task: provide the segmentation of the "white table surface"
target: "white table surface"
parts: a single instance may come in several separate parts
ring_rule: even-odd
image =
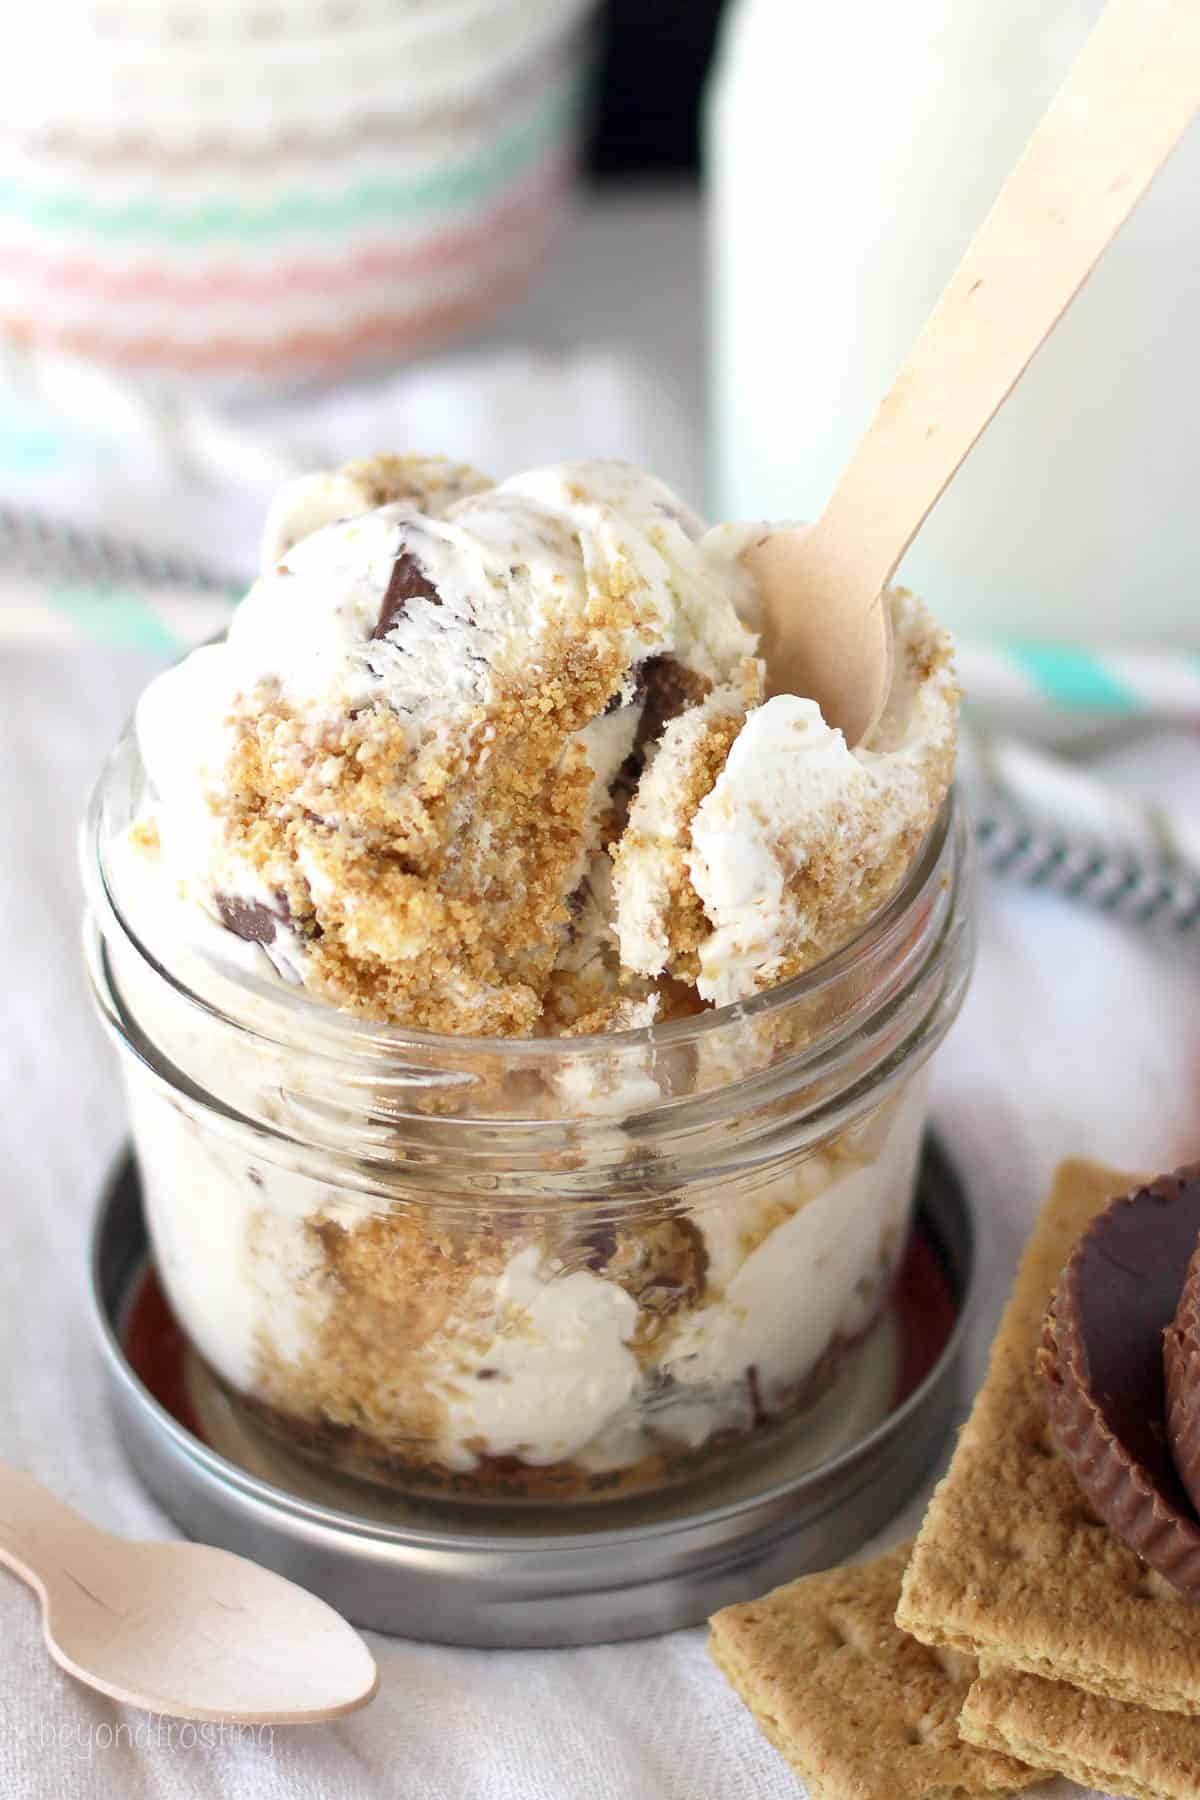
[[[470,1653],[375,1638],[384,1686],[368,1711],[330,1726],[297,1728],[256,1746],[197,1742],[87,1692],[56,1669],[43,1652],[34,1596],[0,1572],[0,1799],[338,1796],[340,1800],[569,1800],[601,1794],[619,1800],[794,1800],[799,1787],[707,1660],[700,1631],[633,1645],[560,1652]],[[129,653],[4,651],[0,656],[0,936],[6,977],[1,1144],[5,1236],[0,1268],[0,1454],[27,1467],[102,1525],[129,1535],[166,1533],[171,1527],[133,1483],[104,1407],[100,1368],[85,1322],[85,1232],[98,1185],[126,1130],[113,1058],[90,1014],[79,953],[79,892],[73,859],[77,821],[97,765],[154,664]],[[1119,1165],[1168,1167],[1200,1151],[1200,970],[1194,946],[1160,946],[1054,899],[996,887],[983,893],[979,970],[963,1016],[937,1061],[936,1119],[966,1173],[982,1216],[986,1285],[969,1347],[968,1387],[977,1382],[1020,1244],[1059,1156],[1083,1151]],[[594,308],[586,329],[611,340],[622,283],[604,291],[592,279],[639,230],[654,283],[674,243],[693,283],[697,238],[685,215],[648,201],[636,226],[607,207],[581,226],[575,263]],[[658,296],[644,315],[657,321],[644,341],[693,400],[698,390],[698,309],[684,316]],[[566,319],[549,289],[518,317]],[[1183,743],[1168,750],[1177,775],[1198,752]],[[911,1528],[919,1503],[895,1531]]]

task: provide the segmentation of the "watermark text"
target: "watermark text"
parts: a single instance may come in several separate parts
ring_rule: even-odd
[[[183,1752],[206,1748],[255,1745],[271,1756],[274,1749],[274,1726],[226,1721],[189,1721],[151,1715],[135,1721],[40,1721],[29,1729],[28,1737],[43,1751],[64,1750],[88,1762],[96,1755],[125,1750]]]

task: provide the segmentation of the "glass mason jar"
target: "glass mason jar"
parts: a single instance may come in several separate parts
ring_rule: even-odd
[[[84,836],[91,975],[100,1012],[120,1051],[154,1254],[165,1291],[190,1341],[222,1383],[271,1435],[324,1466],[400,1490],[482,1501],[611,1499],[719,1470],[794,1431],[879,1318],[906,1238],[926,1112],[925,1064],[960,1007],[973,953],[969,832],[952,796],[899,891],[854,941],[812,971],[746,1002],[649,1028],[580,1039],[485,1040],[434,1036],[346,1016],[268,974],[256,951],[139,883],[127,836],[145,791],[133,735],[119,745],[95,793]]]

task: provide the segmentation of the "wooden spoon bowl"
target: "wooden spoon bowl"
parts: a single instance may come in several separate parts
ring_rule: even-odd
[[[185,1542],[131,1542],[97,1529],[22,1471],[0,1464],[0,1560],[30,1584],[42,1602],[46,1647],[64,1670],[118,1701],[177,1718],[253,1723],[308,1723],[348,1713],[367,1703],[378,1689],[378,1670],[362,1638],[326,1603],[287,1579],[222,1549]]]

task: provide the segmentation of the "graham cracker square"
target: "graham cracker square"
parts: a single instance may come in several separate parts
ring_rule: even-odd
[[[1064,1163],[1022,1259],[1010,1302],[994,1343],[989,1371],[944,1479],[934,1494],[905,1575],[896,1623],[928,1644],[952,1647],[996,1663],[1138,1705],[1183,1713],[1200,1713],[1200,1608],[1176,1593],[1094,1515],[1053,1446],[1035,1365],[1043,1318],[1060,1270],[1084,1227],[1110,1198],[1135,1186],[1137,1180],[1082,1160]]]
[[[1127,1796],[1132,1800],[1193,1800],[1200,1791],[1200,1718],[1145,1708],[1087,1693],[1034,1675],[988,1665],[967,1696],[960,1721],[960,1732],[969,1743],[1041,1763],[1085,1787]]]
[[[959,1737],[957,1719],[975,1671],[975,1663],[919,1644],[896,1629],[893,1619],[909,1545],[870,1563],[802,1578],[755,1602],[727,1607],[711,1620],[710,1652],[763,1731],[800,1776],[814,1800],[960,1800],[1015,1791],[1043,1778],[1011,1757],[964,1744]]]

